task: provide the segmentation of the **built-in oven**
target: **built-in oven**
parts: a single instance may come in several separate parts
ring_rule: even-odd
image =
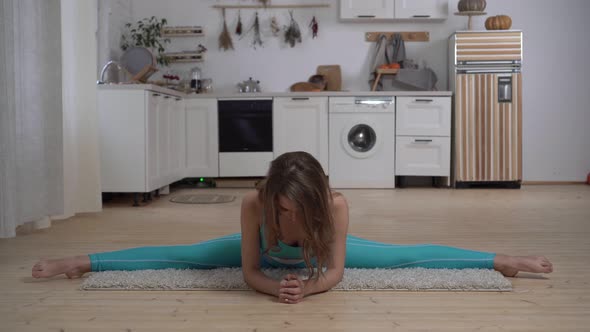
[[[273,137],[272,98],[246,98],[242,99],[218,99],[219,167],[220,177],[231,177],[264,176],[270,162],[273,158]]]

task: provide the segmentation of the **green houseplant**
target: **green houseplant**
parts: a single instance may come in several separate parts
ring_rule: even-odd
[[[162,37],[161,32],[163,27],[167,24],[167,20],[163,18],[159,19],[154,16],[150,18],[145,18],[135,23],[125,23],[125,30],[121,38],[121,49],[124,51],[131,47],[139,46],[148,48],[157,53],[156,59],[158,64],[166,66],[168,65],[170,61],[165,55],[165,44],[170,43],[170,39]]]

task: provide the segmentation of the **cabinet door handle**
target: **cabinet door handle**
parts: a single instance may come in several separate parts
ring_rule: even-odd
[[[294,101],[299,100],[309,100],[309,97],[293,97],[290,99]]]
[[[164,98],[167,99],[172,98],[169,96],[165,95]]]
[[[414,18],[428,18],[431,16],[429,15],[413,15]]]
[[[375,15],[357,15],[357,18],[375,18]]]
[[[160,96],[160,94],[154,93],[153,92],[152,96],[156,97]]]
[[[180,98],[175,98],[176,102],[177,101],[183,100]]]
[[[433,99],[415,99],[415,102],[433,102]]]
[[[415,139],[414,142],[417,143],[428,143],[432,142],[432,139]]]

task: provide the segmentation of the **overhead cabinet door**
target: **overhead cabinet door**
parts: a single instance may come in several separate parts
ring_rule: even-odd
[[[342,19],[394,19],[394,1],[390,0],[340,0],[340,15]]]
[[[402,19],[446,19],[448,15],[448,0],[395,0],[395,18]]]

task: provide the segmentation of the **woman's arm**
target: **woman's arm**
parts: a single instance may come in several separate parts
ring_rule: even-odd
[[[279,281],[273,279],[266,276],[260,269],[260,223],[262,210],[258,198],[258,194],[256,190],[245,195],[242,201],[241,210],[241,231],[242,239],[241,245],[242,269],[245,282],[254,289],[260,292],[276,296],[278,296],[280,287]]]
[[[343,195],[339,195],[334,198],[334,214],[335,232],[334,241],[332,245],[332,258],[328,265],[324,275],[319,278],[310,279],[304,281],[304,296],[312,294],[326,291],[337,285],[342,279],[344,271],[346,248],[346,242],[349,220],[349,214],[347,202]]]

